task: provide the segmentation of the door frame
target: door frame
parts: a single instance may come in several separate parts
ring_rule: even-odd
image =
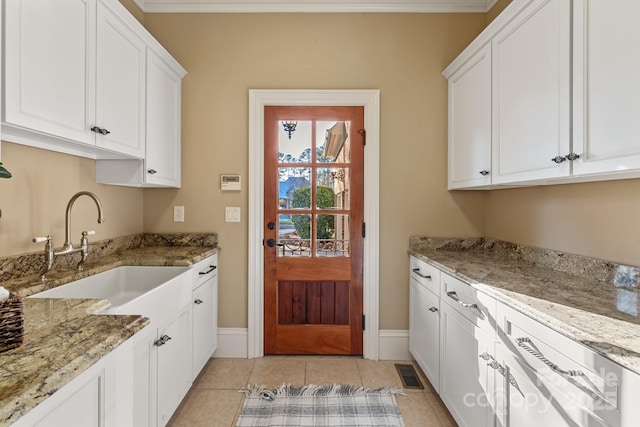
[[[264,248],[263,244],[264,202],[264,107],[273,105],[304,106],[364,106],[364,124],[366,131],[366,144],[364,156],[364,220],[366,224],[366,236],[364,240],[363,273],[363,312],[366,316],[366,327],[363,333],[363,357],[367,359],[378,360],[379,320],[379,191],[380,90],[267,90],[251,89],[249,93],[249,166],[248,181],[249,185],[248,240],[248,326],[247,349],[248,358],[264,357]]]

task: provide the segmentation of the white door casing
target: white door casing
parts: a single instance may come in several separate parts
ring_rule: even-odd
[[[379,304],[379,151],[380,94],[378,90],[257,90],[249,90],[249,212],[248,271],[248,358],[255,358],[264,356],[264,275],[262,234],[264,218],[264,107],[270,105],[309,106],[364,106],[364,123],[366,131],[365,163],[364,216],[367,232],[364,244],[363,295],[363,310],[366,317],[366,327],[364,333],[363,358],[378,360]]]

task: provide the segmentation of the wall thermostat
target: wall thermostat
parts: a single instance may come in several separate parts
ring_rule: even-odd
[[[241,190],[241,175],[221,175],[221,191],[237,191]]]

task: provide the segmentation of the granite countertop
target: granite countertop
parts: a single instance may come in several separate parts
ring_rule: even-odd
[[[149,324],[149,319],[143,316],[127,315],[95,315],[109,304],[106,300],[24,298],[24,340],[20,347],[0,353],[0,425],[11,424],[115,348]],[[78,273],[74,267],[79,258],[72,256],[63,257],[48,275],[49,279],[45,284],[39,280],[38,270],[43,261],[42,255],[38,253],[0,259],[0,283],[13,293],[26,296],[123,265],[170,266],[189,266],[217,252],[217,236],[213,234],[173,234],[169,235],[136,235],[93,243],[83,272]]]
[[[438,239],[411,237],[409,253],[466,282],[475,288],[487,294],[629,369],[640,374],[640,300],[639,269],[594,259],[487,239]]]

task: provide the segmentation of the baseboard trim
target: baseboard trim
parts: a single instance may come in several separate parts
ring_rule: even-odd
[[[218,328],[218,343],[217,348],[212,357],[221,358],[247,358],[248,356],[247,340],[248,336],[248,328]]]
[[[213,357],[224,358],[248,358],[248,328],[218,328],[218,345]],[[379,330],[379,347],[378,352],[379,360],[412,360],[409,350],[409,330]]]
[[[409,330],[379,330],[379,352],[378,350],[379,360],[413,360],[409,350]]]

